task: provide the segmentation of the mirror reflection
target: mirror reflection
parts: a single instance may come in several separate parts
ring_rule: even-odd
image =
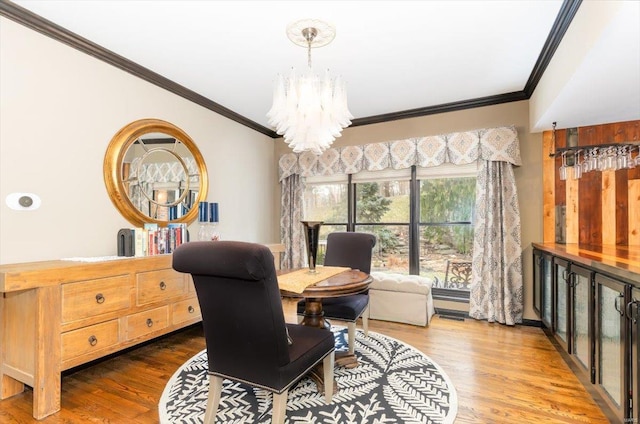
[[[148,223],[156,223],[163,225],[174,222],[184,222],[189,223],[196,219],[198,214],[197,205],[206,198],[208,186],[207,170],[202,156],[192,139],[180,129],[171,123],[155,119],[144,119],[130,123],[121,129],[113,138],[107,149],[104,165],[104,178],[110,198],[124,217],[138,227]]]
[[[142,137],[134,142],[127,150],[122,165],[123,183],[130,200],[137,209],[144,214],[154,219],[165,221],[171,221],[180,218],[188,213],[196,203],[199,187],[199,172],[194,157],[183,143],[165,134],[160,133]]]

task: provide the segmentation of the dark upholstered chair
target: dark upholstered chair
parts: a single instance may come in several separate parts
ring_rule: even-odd
[[[372,250],[376,243],[376,239],[374,235],[368,233],[346,232],[332,232],[327,237],[327,243],[324,261],[324,266],[343,266],[369,273],[371,269]],[[368,292],[333,298],[324,298],[322,302],[324,317],[330,320],[346,322],[348,327],[348,343],[349,353],[354,353],[356,322],[358,318],[362,316],[363,330],[368,336],[369,297]],[[303,316],[306,302],[303,300],[297,303],[297,315]]]
[[[274,263],[274,258],[268,247],[258,244],[229,241],[193,241],[180,246],[173,252],[173,268],[180,272],[191,273],[201,310],[208,357],[210,388],[204,423],[214,422],[220,400],[223,378],[238,381],[273,392],[273,423],[284,423],[288,389],[321,361],[323,361],[326,402],[330,404],[333,392],[333,378],[335,342],[332,332],[320,329],[285,323]]]

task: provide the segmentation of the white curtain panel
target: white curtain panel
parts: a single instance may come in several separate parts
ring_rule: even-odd
[[[476,190],[476,205],[475,214],[472,281],[470,289],[470,317],[511,325],[522,322],[524,304],[523,297],[523,285],[521,255],[521,228],[518,199],[512,165],[506,162],[482,160],[477,177]]]

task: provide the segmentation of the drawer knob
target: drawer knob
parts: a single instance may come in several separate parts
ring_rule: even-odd
[[[161,281],[159,285],[159,286],[161,290],[165,290],[166,288],[166,283],[163,281]]]
[[[96,346],[98,341],[98,340],[95,335],[93,335],[89,337],[88,341],[91,346]]]
[[[97,293],[95,297],[98,304],[100,304],[104,303],[105,299],[105,298],[102,293]]]
[[[195,312],[195,308],[193,306],[189,305],[188,310],[189,313],[193,313]]]
[[[149,328],[153,326],[153,320],[150,318],[149,317],[146,321],[146,323]]]

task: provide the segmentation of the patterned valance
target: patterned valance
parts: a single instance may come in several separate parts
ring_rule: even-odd
[[[506,162],[519,166],[521,162],[517,132],[514,126],[507,126],[454,133],[353,146],[330,148],[321,155],[316,155],[311,152],[289,153],[281,156],[279,162],[279,179],[281,180],[293,174],[297,174],[306,177],[321,175],[352,174],[361,171],[375,171],[389,168],[396,169],[404,169],[416,165],[422,167],[432,167],[448,162],[458,165],[472,163],[479,159]]]

